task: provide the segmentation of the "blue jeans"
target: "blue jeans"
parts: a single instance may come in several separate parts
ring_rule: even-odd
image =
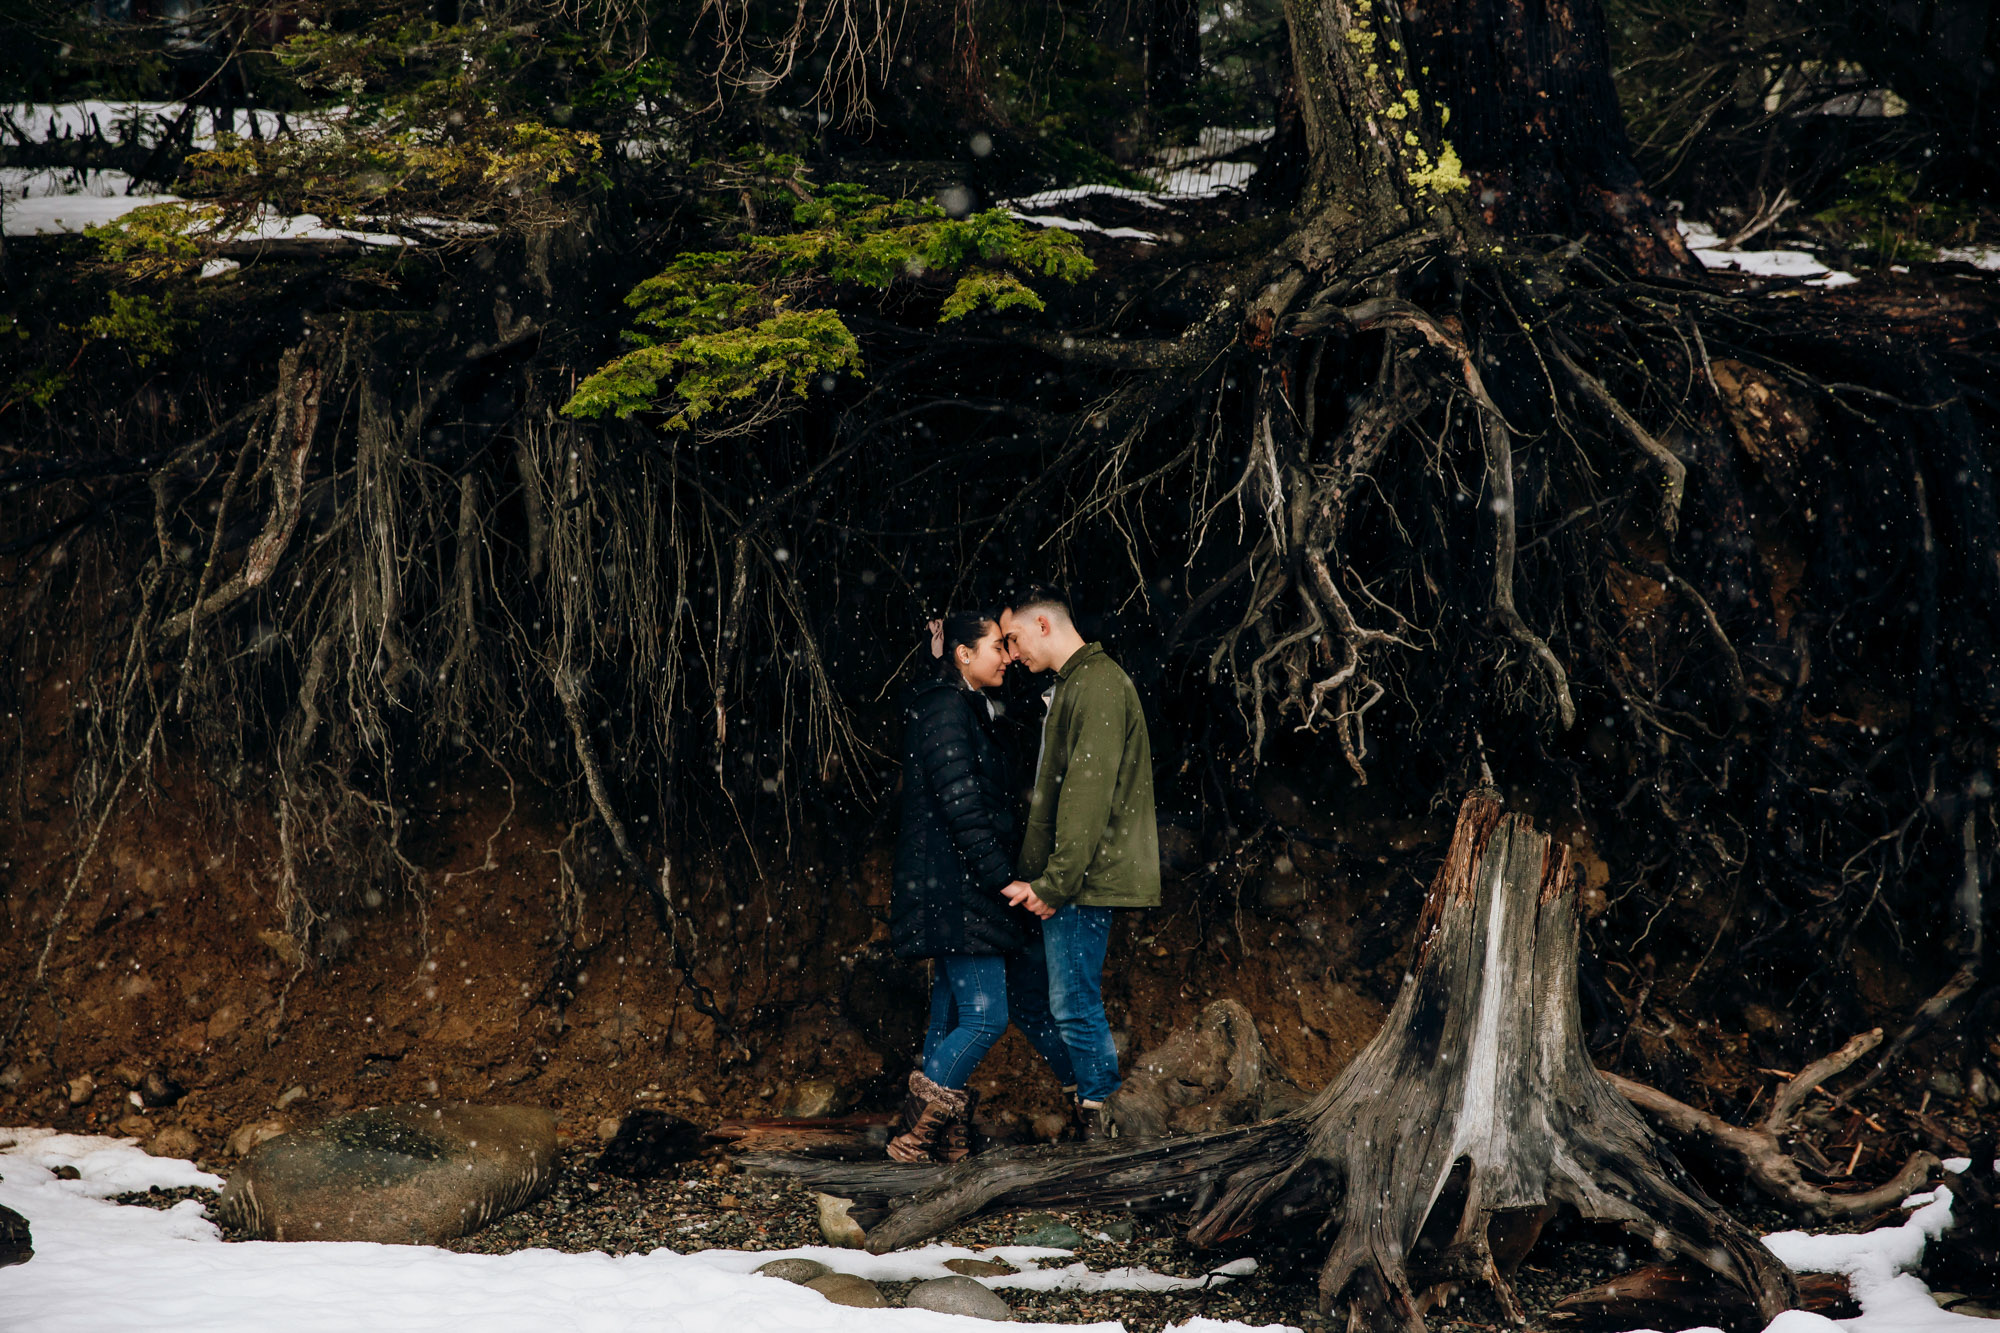
[[[1040,941],[1005,955],[941,956],[935,960],[929,1029],[924,1044],[923,1070],[927,1077],[949,1089],[962,1089],[979,1062],[1004,1033],[1010,1019],[1048,1063],[1060,1083],[1067,1087],[1075,1082],[1068,1051],[1050,1012],[1048,974]]]
[[[1050,1007],[1076,1073],[1079,1100],[1100,1102],[1119,1088],[1118,1061],[1102,1000],[1101,981],[1114,909],[1069,903],[1044,922],[1043,932],[1049,975]]]

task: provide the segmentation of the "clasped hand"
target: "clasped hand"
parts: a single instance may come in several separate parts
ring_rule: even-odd
[[[1025,908],[1044,920],[1051,918],[1055,913],[1055,909],[1044,903],[1034,892],[1030,884],[1025,881],[1015,881],[1002,890],[1003,897],[1013,906]]]

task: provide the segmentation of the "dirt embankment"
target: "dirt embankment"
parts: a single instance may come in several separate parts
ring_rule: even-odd
[[[21,786],[22,808],[5,835],[4,992],[28,999],[26,1021],[0,1067],[0,1121],[152,1136],[177,1127],[204,1158],[225,1161],[231,1134],[262,1121],[304,1122],[354,1105],[427,1097],[529,1102],[555,1107],[567,1132],[582,1137],[636,1104],[659,1105],[704,1123],[727,1117],[887,1106],[921,1041],[928,983],[921,966],[897,961],[886,950],[886,852],[872,853],[854,873],[834,873],[801,857],[749,884],[712,871],[692,875],[699,979],[712,988],[743,1042],[718,1041],[713,1022],[694,1009],[636,889],[565,889],[557,857],[571,831],[544,800],[494,784],[437,794],[415,845],[429,885],[422,901],[363,896],[332,961],[305,961],[281,924],[275,837],[255,811],[207,809],[197,778],[151,790],[107,826],[51,946],[46,989],[32,977],[81,843],[52,765]],[[1161,909],[1121,915],[1107,972],[1107,1004],[1124,1049],[1142,1050],[1218,996],[1250,1006],[1269,1049],[1296,1079],[1318,1086],[1373,1034],[1397,974],[1397,926],[1417,883],[1407,867],[1375,862],[1373,878],[1339,873],[1340,856],[1306,847],[1249,883],[1234,910],[1219,910],[1182,881],[1171,881]],[[999,1127],[1019,1130],[1059,1104],[1055,1080],[1012,1032],[974,1077]],[[141,1085],[155,1072],[187,1090],[169,1105],[145,1106]],[[567,913],[575,923],[567,966],[555,923]]]

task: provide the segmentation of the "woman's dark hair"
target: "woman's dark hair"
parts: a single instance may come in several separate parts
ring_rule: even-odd
[[[998,623],[998,612],[985,608],[948,613],[942,620],[942,651],[937,660],[937,674],[943,679],[955,681],[960,678],[956,652],[959,646],[975,647],[990,629]]]

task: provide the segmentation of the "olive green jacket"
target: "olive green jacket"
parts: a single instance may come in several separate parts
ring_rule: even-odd
[[[1073,901],[1087,906],[1150,907],[1160,903],[1160,871],[1149,736],[1135,687],[1124,671],[1094,641],[1077,650],[1058,673],[1042,735],[1042,751],[1017,871],[1044,903],[1055,909]]]

